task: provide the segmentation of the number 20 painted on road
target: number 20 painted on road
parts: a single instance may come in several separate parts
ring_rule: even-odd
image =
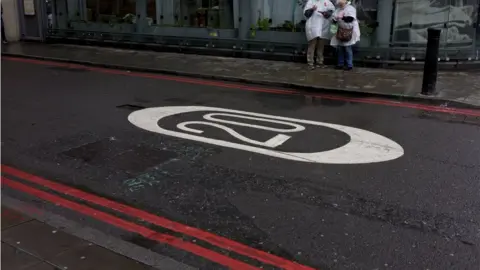
[[[153,132],[185,139],[207,143],[224,147],[228,147],[289,160],[313,163],[338,164],[359,164],[381,162],[397,159],[405,154],[403,148],[395,142],[385,137],[375,133],[357,128],[342,125],[292,118],[235,110],[214,107],[196,106],[169,106],[143,109],[133,112],[128,116],[128,120],[137,127]],[[307,128],[301,124],[331,128],[347,134],[351,139],[348,143],[340,147],[331,150],[310,153],[278,151],[274,149],[289,140],[291,136],[285,134],[292,134],[303,131]],[[209,113],[202,117],[212,122],[200,121],[189,121],[180,123],[176,126],[180,131],[164,129],[159,125],[159,121],[167,117],[179,114],[204,111]],[[276,132],[279,134],[264,142],[245,137],[233,129],[221,124],[226,124]],[[200,136],[204,131],[190,127],[202,125],[222,129],[245,144]],[[253,120],[261,122],[272,123],[288,126],[288,128],[277,128],[217,118],[219,115],[232,118]]]

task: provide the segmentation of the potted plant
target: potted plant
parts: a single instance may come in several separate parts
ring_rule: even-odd
[[[375,31],[375,28],[370,25],[365,21],[359,21],[359,25],[360,29],[361,37],[359,44],[360,47],[367,47],[371,46],[371,40],[373,35]]]
[[[251,37],[253,38],[257,37],[257,31],[266,31],[270,30],[271,19],[267,18],[260,19],[260,17],[257,21],[256,25],[252,25],[250,31],[251,29]]]

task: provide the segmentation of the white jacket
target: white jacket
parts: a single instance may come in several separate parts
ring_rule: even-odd
[[[308,0],[308,1],[304,9],[304,12],[309,9],[316,5],[317,6],[317,10],[313,12],[312,16],[309,18],[307,18],[306,25],[306,36],[308,41],[319,37],[323,39],[330,39],[331,36],[330,31],[330,27],[331,21],[323,16],[320,12],[325,12],[330,10],[333,11],[335,10],[335,7],[330,0]]]
[[[348,3],[343,9],[338,8],[332,16],[332,19],[337,19],[339,26],[342,26],[346,28],[353,28],[352,39],[347,42],[342,42],[337,39],[335,35],[332,37],[330,45],[334,47],[339,46],[351,46],[355,44],[360,41],[360,37],[361,35],[355,7]],[[340,18],[349,16],[354,18],[354,21],[350,23],[343,22]]]

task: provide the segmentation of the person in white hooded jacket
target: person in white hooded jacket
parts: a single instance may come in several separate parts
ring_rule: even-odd
[[[338,60],[336,69],[340,69],[353,70],[353,45],[360,41],[361,32],[360,31],[359,23],[357,19],[357,12],[355,7],[349,1],[345,0],[337,0],[338,9],[334,13],[332,17],[332,22],[338,26],[338,32],[341,28],[346,29],[350,29],[350,32],[346,39],[340,40],[337,35],[333,36],[330,45],[337,48]]]
[[[331,23],[330,18],[336,8],[330,0],[308,0],[308,1],[304,9],[304,15],[307,19],[306,24],[306,36],[308,41],[307,62],[311,69],[315,69],[315,61],[317,66],[324,66],[323,60],[324,46],[330,38],[330,25]],[[316,53],[316,59],[313,58]]]

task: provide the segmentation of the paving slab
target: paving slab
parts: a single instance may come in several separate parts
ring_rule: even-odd
[[[85,270],[104,269],[127,270],[144,270],[151,269],[150,267],[114,253],[104,248],[91,244],[88,245],[71,249],[51,259],[54,264],[59,265],[65,269],[80,269]]]
[[[129,270],[145,270],[153,268],[107,249],[67,233],[62,230],[39,221],[28,216],[28,213],[23,213],[4,206],[2,206],[2,269],[17,270],[46,270],[69,269],[87,270],[102,269]]]
[[[33,269],[33,267],[38,265],[43,262],[39,259],[27,253],[22,251],[17,248],[6,243],[2,242],[1,245],[1,254],[2,260],[1,264],[3,269],[17,270],[24,269],[29,269],[27,268]]]
[[[2,231],[9,228],[29,221],[33,219],[17,211],[12,210],[3,206],[1,208],[1,227]]]
[[[49,259],[65,251],[75,247],[83,245],[85,246],[89,243],[80,239],[70,235],[50,226],[35,220],[33,220],[3,231],[2,232],[2,241],[32,254],[41,258]]]

